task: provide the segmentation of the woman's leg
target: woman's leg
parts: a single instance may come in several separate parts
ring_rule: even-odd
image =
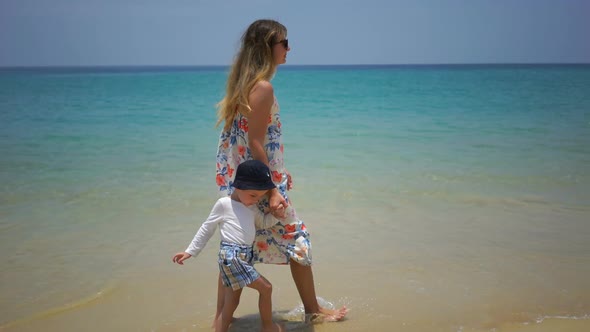
[[[342,320],[348,311],[346,307],[342,307],[338,309],[334,310],[322,307],[318,304],[316,296],[312,267],[308,265],[303,265],[292,259],[289,261],[292,277],[295,283],[304,307],[305,313],[320,316],[319,319],[326,321],[337,321]],[[284,263],[284,254],[282,251],[279,256],[267,255],[262,251],[256,254],[265,258],[259,261],[263,263]],[[257,241],[266,242],[268,237],[274,237],[275,241],[280,243],[284,240],[280,234],[284,234],[284,232],[273,232],[270,234],[262,232],[257,234]],[[301,222],[297,217],[292,201],[288,201],[292,210],[286,212],[286,223],[293,225],[297,224]],[[264,207],[269,204],[260,203],[258,207],[264,212]],[[255,246],[253,251],[261,250]],[[284,190],[282,195],[285,197]],[[275,262],[272,258],[276,258]]]
[[[304,307],[305,313],[308,314],[322,314],[325,321],[338,321],[343,319],[348,311],[346,307],[343,307],[335,310],[321,307],[317,301],[312,268],[310,265],[302,265],[291,259],[290,264],[291,273]]]

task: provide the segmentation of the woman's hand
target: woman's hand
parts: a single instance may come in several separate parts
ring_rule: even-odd
[[[189,258],[192,257],[191,255],[185,252],[178,252],[180,253],[175,254],[172,259],[173,262],[182,265],[184,265],[184,261]]]

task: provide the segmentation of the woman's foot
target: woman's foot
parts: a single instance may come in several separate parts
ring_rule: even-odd
[[[336,322],[343,320],[348,312],[348,308],[344,306],[338,309],[329,309],[322,307],[319,308],[319,313],[310,314],[305,316],[308,317],[310,323]]]

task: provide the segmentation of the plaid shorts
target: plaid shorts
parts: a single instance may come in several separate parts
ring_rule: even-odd
[[[234,291],[245,287],[260,277],[260,275],[253,266],[252,262],[253,254],[253,247],[250,245],[243,245],[225,242],[221,241],[218,262],[223,284],[227,287],[231,287]]]

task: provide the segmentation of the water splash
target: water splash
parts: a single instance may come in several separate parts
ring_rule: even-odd
[[[296,307],[291,310],[283,315],[282,318],[288,321],[309,321],[311,315],[306,315],[303,304],[299,303]],[[336,309],[334,304],[320,297],[316,297],[318,304],[322,307],[333,310]]]

